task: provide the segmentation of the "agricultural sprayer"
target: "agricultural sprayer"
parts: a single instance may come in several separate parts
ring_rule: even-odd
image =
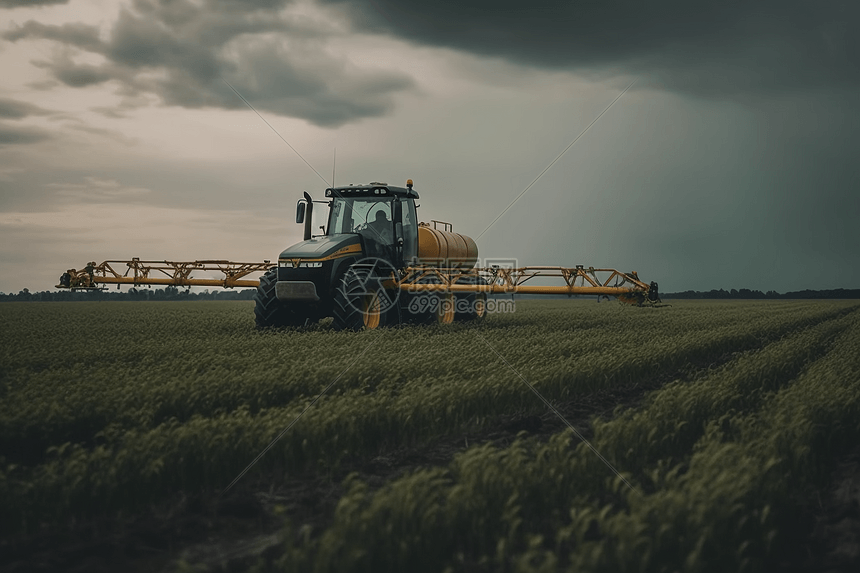
[[[448,324],[456,320],[481,320],[487,313],[488,295],[580,295],[615,296],[621,301],[640,305],[659,301],[658,284],[642,282],[636,274],[578,265],[572,268],[545,266],[520,267],[497,265],[478,267],[478,247],[472,238],[453,232],[452,224],[431,220],[430,224],[418,222],[415,200],[419,197],[410,179],[403,188],[377,182],[325,189],[326,199],[314,201],[306,191],[297,204],[296,222],[304,225],[304,240],[282,251],[277,262],[241,263],[218,260],[179,262],[141,260],[92,262],[82,270],[71,269],[62,275],[58,289],[96,289],[109,284],[225,287],[255,287],[255,317],[258,327],[303,326],[331,316],[336,329],[358,330],[408,322]],[[313,235],[312,215],[316,204],[328,205],[328,218],[319,235]],[[527,283],[538,277],[561,277],[565,285],[545,286]],[[224,279],[192,278],[194,271],[223,273]],[[245,277],[262,271],[259,281]]]

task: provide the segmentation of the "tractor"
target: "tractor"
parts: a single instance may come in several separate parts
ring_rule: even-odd
[[[477,246],[471,238],[455,233],[449,223],[439,229],[418,221],[415,201],[419,197],[409,179],[405,188],[378,182],[325,189],[326,201],[314,201],[306,191],[297,204],[296,222],[304,225],[304,240],[284,250],[278,257],[278,265],[261,276],[255,297],[255,319],[258,327],[304,326],[331,315],[335,329],[358,330],[408,322],[450,322],[454,320],[480,320],[485,314],[487,294],[483,292],[443,293],[414,288],[410,292],[402,290],[399,284],[411,274],[416,285],[443,284],[443,277],[425,271],[429,268],[446,269],[445,278],[456,272],[458,285],[486,285],[487,281],[471,269],[477,260]],[[321,235],[313,236],[313,210],[320,202],[329,205],[328,220]],[[426,299],[419,309],[414,302],[416,295]]]

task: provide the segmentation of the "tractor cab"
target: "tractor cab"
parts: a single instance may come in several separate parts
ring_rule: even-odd
[[[354,242],[356,237],[360,243],[362,256],[384,260],[396,268],[402,268],[418,255],[418,224],[414,200],[419,196],[412,188],[412,182],[408,179],[406,188],[390,186],[385,183],[374,182],[366,185],[354,185],[326,189],[325,193],[330,211],[324,233],[331,243]],[[311,240],[311,211],[314,203],[307,194],[297,205],[297,223],[305,222],[305,241]]]

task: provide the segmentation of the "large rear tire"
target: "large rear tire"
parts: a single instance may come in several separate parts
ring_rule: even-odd
[[[254,297],[255,307],[255,321],[257,328],[282,327],[304,326],[311,317],[298,314],[295,309],[278,300],[275,291],[275,285],[277,281],[277,269],[273,268],[266,272],[261,278]]]
[[[454,292],[424,291],[419,290],[410,294],[405,311],[412,321],[421,324],[451,324],[455,318],[456,302]],[[437,276],[429,275],[418,280],[415,284],[441,284],[441,280]]]
[[[333,321],[333,327],[337,330],[345,330],[358,331],[365,329],[371,330],[397,323],[397,308],[396,301],[382,288],[381,279],[373,273],[372,269],[367,267],[354,265],[348,269],[342,278],[340,286],[336,289],[332,305]]]

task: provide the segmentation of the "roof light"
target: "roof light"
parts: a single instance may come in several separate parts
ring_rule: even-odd
[[[413,186],[413,182],[411,179],[407,179],[406,185],[410,190]]]

